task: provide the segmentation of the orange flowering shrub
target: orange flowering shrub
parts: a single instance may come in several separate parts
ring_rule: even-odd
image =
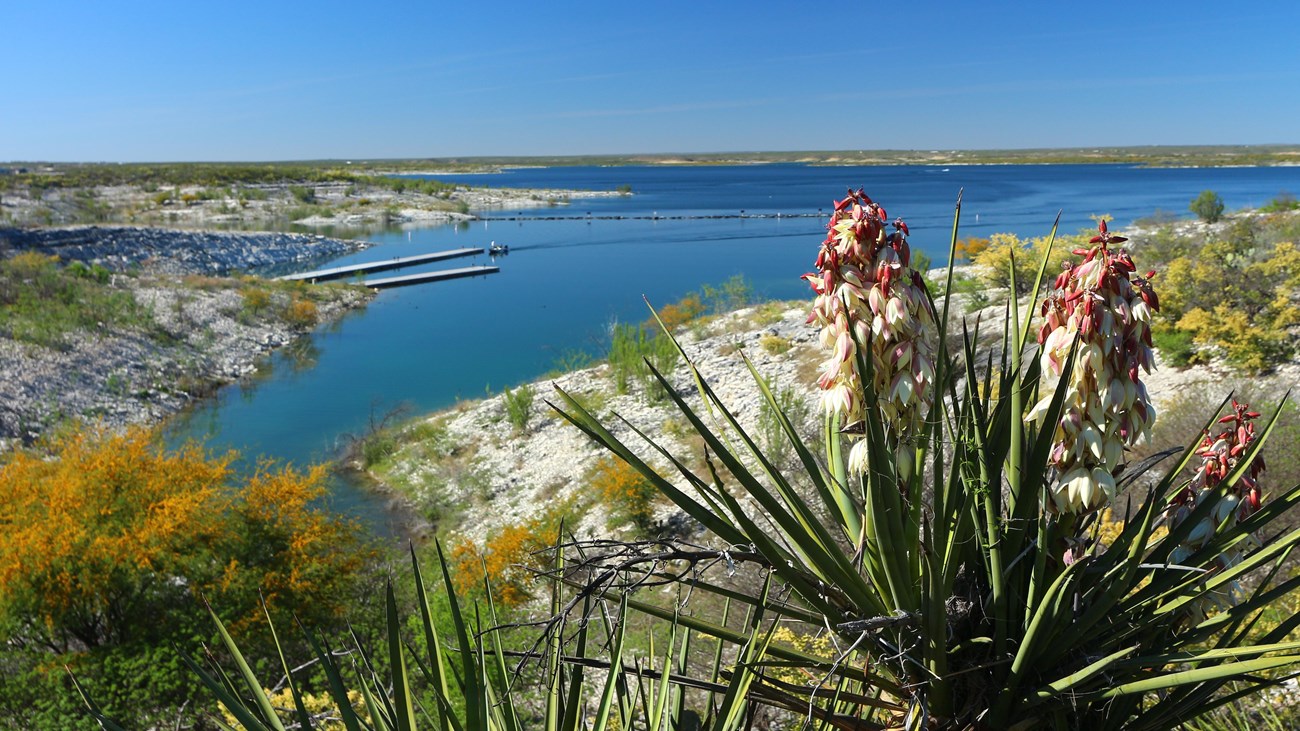
[[[663,307],[658,311],[659,318],[666,329],[670,332],[676,331],[681,326],[694,320],[704,314],[706,308],[699,294],[691,292],[677,302]],[[654,330],[659,326],[652,318],[646,324],[647,328]]]
[[[323,494],[324,469],[261,471],[238,490],[230,490],[232,454],[215,457],[194,444],[168,451],[157,442],[154,431],[136,426],[119,435],[96,430],[69,434],[47,445],[55,458],[34,452],[14,452],[0,467],[0,626],[10,628],[10,639],[36,640],[52,648],[79,649],[162,636],[180,626],[182,611],[201,593],[236,623],[260,621],[259,589],[272,608],[293,606],[306,621],[330,618],[349,599],[345,590],[371,555],[360,549],[352,527],[312,505]]]
[[[286,307],[283,316],[284,320],[292,326],[306,328],[315,326],[318,320],[318,309],[314,302],[294,295]]]
[[[119,614],[163,589],[157,585],[187,573],[182,559],[217,537],[225,498],[221,488],[227,476],[230,457],[212,458],[193,445],[168,453],[157,447],[149,430],[134,429],[118,436],[92,432],[71,434],[54,444],[58,459],[49,460],[33,452],[16,452],[0,470],[0,614],[27,622],[32,633],[53,633],[60,644],[75,640],[88,647],[123,639],[130,623],[105,621],[109,614]]]
[[[653,528],[654,499],[659,495],[659,490],[634,468],[621,460],[608,455],[597,462],[590,473],[589,482],[591,490],[608,510],[612,527],[631,522],[644,532]]]
[[[531,585],[535,570],[546,569],[545,559],[537,555],[556,545],[565,511],[561,508],[550,510],[540,517],[521,523],[506,526],[491,533],[482,547],[468,539],[452,545],[449,558],[455,592],[463,596],[483,596],[485,577],[491,589],[493,601],[502,606],[517,606],[532,598]]]
[[[254,606],[259,593],[273,614],[291,611],[302,621],[328,621],[342,616],[349,588],[376,552],[358,544],[359,528],[314,506],[327,493],[324,481],[329,469],[323,464],[303,471],[288,467],[279,470],[261,469],[247,481],[230,507],[224,555],[231,556],[213,585],[235,605]],[[265,622],[264,612],[252,611],[232,626]]]
[[[956,243],[954,251],[954,259],[967,262],[974,261],[977,256],[985,250],[989,248],[991,242],[989,238],[973,237],[960,238]]]

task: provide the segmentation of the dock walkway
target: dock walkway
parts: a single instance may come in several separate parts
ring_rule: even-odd
[[[367,280],[363,282],[364,286],[375,289],[390,288],[451,279],[491,274],[499,272],[499,266],[472,266],[463,268],[411,274],[384,278]]]
[[[399,268],[455,258],[485,254],[485,248],[463,248],[451,250],[390,259],[373,262],[347,265],[281,276],[276,279],[287,281],[322,281],[346,278],[358,274],[386,271]]]

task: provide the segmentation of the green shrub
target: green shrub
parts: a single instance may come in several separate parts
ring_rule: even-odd
[[[704,285],[701,294],[709,311],[715,314],[724,313],[744,307],[752,303],[754,295],[754,288],[742,274],[736,274],[718,285]]]
[[[288,189],[292,197],[297,201],[304,204],[314,204],[316,200],[315,188],[311,187],[294,185],[289,187]]]
[[[1300,305],[1291,296],[1300,289],[1300,248],[1290,242],[1280,242],[1266,249],[1253,229],[1234,227],[1224,239],[1206,244],[1191,254],[1177,258],[1167,264],[1162,273],[1162,316],[1179,330],[1188,333],[1197,345],[1223,357],[1235,367],[1252,372],[1266,370],[1286,361],[1295,350],[1296,339],[1291,330],[1300,324]]]
[[[1152,334],[1154,346],[1161,354],[1166,364],[1176,367],[1184,367],[1191,364],[1196,354],[1193,335],[1189,332],[1169,326],[1155,329]]]
[[[787,352],[793,347],[793,343],[787,338],[782,337],[769,333],[764,333],[759,340],[759,345],[762,350],[770,355],[779,355]]]
[[[1258,210],[1265,213],[1279,213],[1300,210],[1300,203],[1293,194],[1283,191],[1276,196]]]
[[[989,238],[989,244],[973,256],[972,263],[976,266],[982,281],[990,287],[1006,288],[1010,286],[1011,264],[1014,259],[1015,290],[1018,296],[1028,293],[1034,282],[1040,263],[1047,252],[1049,237],[1045,236],[1028,239],[1022,239],[1014,234],[996,233]],[[1070,249],[1084,237],[1060,237],[1054,242],[1051,261],[1044,275],[1047,285],[1061,270],[1061,263],[1068,259]]]
[[[271,303],[272,299],[271,294],[268,290],[262,287],[253,285],[247,285],[241,290],[242,306],[243,310],[250,316],[256,316],[263,312]]]
[[[512,391],[508,389],[502,394],[508,422],[513,426],[516,431],[522,431],[526,426],[532,412],[534,397],[534,390],[530,384],[525,384]]]
[[[1225,209],[1225,205],[1221,197],[1215,192],[1211,190],[1204,190],[1190,204],[1189,208],[1198,218],[1207,223],[1214,223],[1220,220]]]
[[[611,342],[608,353],[608,359],[618,392],[627,393],[634,380],[648,384],[652,379],[650,371],[646,364],[647,359],[661,372],[668,371],[676,362],[679,355],[671,339],[654,334],[643,325],[631,325],[616,323],[611,331]]]
[[[557,356],[548,375],[556,376],[585,369],[593,365],[595,361],[591,354],[585,351],[576,349],[566,349]]]
[[[286,323],[296,328],[305,329],[314,327],[319,319],[319,313],[316,304],[310,300],[295,293],[290,296],[281,316]]]

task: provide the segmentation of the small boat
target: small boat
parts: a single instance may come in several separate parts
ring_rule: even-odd
[[[489,254],[493,256],[509,254],[509,245],[499,245],[492,241],[489,247]]]

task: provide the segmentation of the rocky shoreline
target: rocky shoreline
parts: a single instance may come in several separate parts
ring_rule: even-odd
[[[138,225],[186,228],[234,227],[244,229],[279,229],[291,224],[308,227],[367,227],[412,224],[419,225],[474,220],[474,211],[564,206],[577,199],[623,196],[627,192],[587,190],[479,188],[404,177],[358,179],[353,182],[292,182],[207,185],[190,184],[171,186],[132,184],[88,185],[48,188],[32,183],[0,186],[0,221],[12,226],[43,226],[97,223],[102,226]]]
[[[105,293],[128,297],[143,314],[129,325],[101,322],[95,327],[68,333],[52,344],[27,343],[0,332],[0,451],[15,444],[29,444],[72,419],[110,426],[157,423],[224,384],[252,375],[263,356],[367,303],[374,293],[354,285],[291,286],[266,280],[228,276],[241,272],[319,260],[362,248],[369,244],[301,234],[192,231],[123,227],[71,227],[67,228],[0,230],[0,260],[26,251],[102,266],[110,274],[100,286]]]

